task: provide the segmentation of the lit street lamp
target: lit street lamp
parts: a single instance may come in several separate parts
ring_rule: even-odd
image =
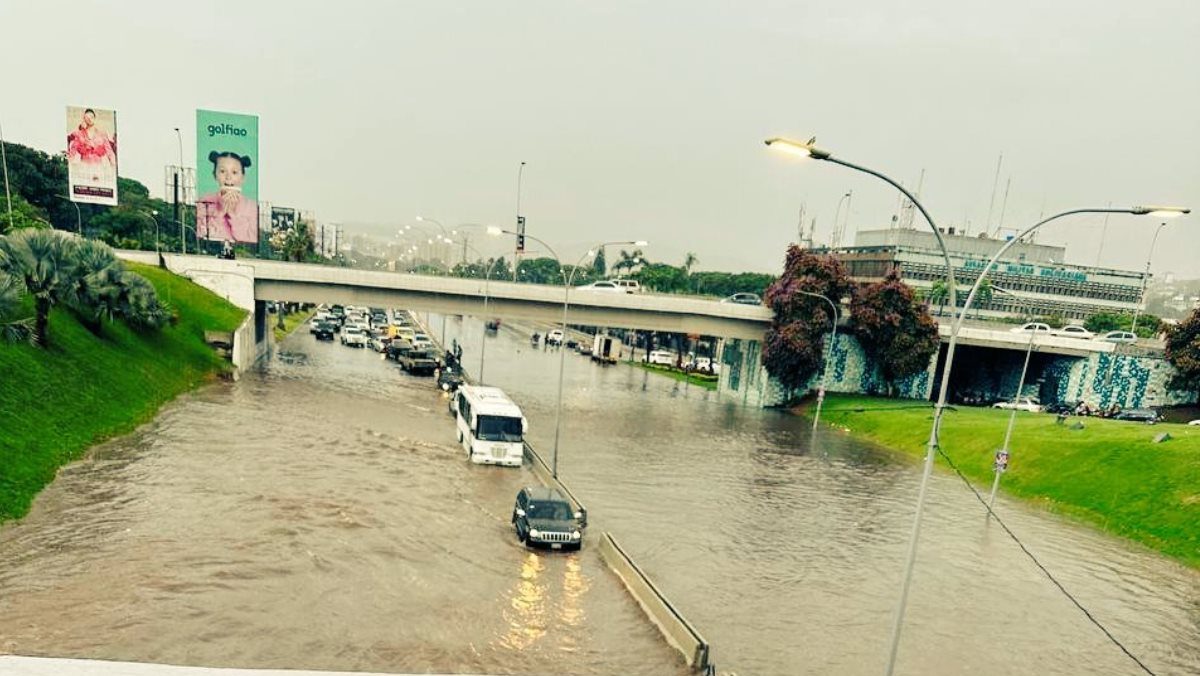
[[[945,408],[951,370],[958,335],[968,310],[982,281],[1000,257],[1017,242],[1046,223],[1064,216],[1081,213],[1124,213],[1170,217],[1189,213],[1188,209],[1172,207],[1136,207],[1132,209],[1083,209],[1064,212],[1038,222],[1003,245],[980,273],[963,307],[957,314],[947,348],[945,364],[942,369],[939,395],[934,412],[906,560],[898,605],[892,628],[886,675],[893,675],[900,635],[918,545],[923,508],[937,448],[940,424]],[[815,147],[815,138],[803,143],[777,137],[766,141],[767,146],[788,154],[831,162],[875,176],[894,186],[904,194],[922,214],[932,229],[944,256],[947,270],[947,289],[952,311],[957,305],[952,263],[940,232],[925,208],[912,194],[895,181],[880,173],[833,157],[829,152]]]
[[[543,245],[559,265],[559,271],[564,283],[564,292],[563,311],[561,324],[564,340],[568,330],[567,323],[569,304],[569,292],[576,272],[584,260],[606,246],[614,245],[647,246],[648,242],[643,240],[633,241],[620,241],[602,242],[584,254],[573,268],[568,276],[559,257],[547,243],[536,237],[526,234],[525,237]],[[562,396],[564,379],[565,357],[565,349],[560,345],[560,359],[558,379],[558,391],[552,465],[552,476],[557,479],[557,462],[561,428]],[[489,235],[497,236],[502,234],[517,235],[514,231],[505,230],[496,226],[489,226],[487,231]]]

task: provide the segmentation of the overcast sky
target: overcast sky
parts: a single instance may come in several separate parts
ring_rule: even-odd
[[[647,238],[649,258],[677,263],[691,250],[703,269],[779,271],[786,243],[795,240],[800,206],[817,219],[817,241],[828,240],[840,196],[853,190],[848,230],[887,227],[897,208],[896,191],[879,181],[830,164],[792,159],[766,151],[762,140],[775,135],[809,138],[847,160],[870,166],[912,185],[925,170],[922,199],[940,225],[981,230],[988,219],[998,156],[1005,156],[990,225],[997,227],[1004,186],[1011,179],[1004,226],[1019,227],[1061,209],[1148,203],[1200,205],[1200,4],[1191,0],[1045,1],[650,2],[223,2],[5,0],[0,6],[5,72],[0,118],[7,139],[55,152],[63,148],[65,104],[117,109],[121,172],[163,193],[163,165],[179,161],[174,127],[184,127],[184,157],[193,165],[196,107],[260,115],[261,200],[314,211],[322,222],[407,224],[421,213],[446,223],[492,223],[513,227],[518,164],[525,160],[522,205],[530,231],[573,259],[592,241]],[[1082,217],[1046,229],[1040,241],[1067,244],[1069,261],[1139,270],[1145,263],[1153,224],[1144,217],[1112,217],[1101,252],[1101,218]],[[1154,271],[1200,277],[1200,216],[1193,215],[1164,228],[1154,255]],[[501,244],[472,241],[491,253]]]

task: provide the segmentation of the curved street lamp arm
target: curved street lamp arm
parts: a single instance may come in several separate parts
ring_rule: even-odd
[[[830,155],[820,156],[814,154],[815,158],[830,162],[874,176],[888,183],[898,190],[915,205],[929,225],[942,251],[946,266],[948,293],[952,315],[956,307],[957,301],[953,273],[953,268],[944,239],[934,220],[918,199],[902,185],[884,174],[866,167],[855,164]]]

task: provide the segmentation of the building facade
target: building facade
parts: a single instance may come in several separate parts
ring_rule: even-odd
[[[1080,321],[1099,313],[1134,313],[1141,299],[1146,273],[1069,264],[1065,263],[1065,247],[1020,242],[1011,248],[988,276],[993,288],[992,298],[977,300],[971,311],[985,317],[1061,316],[1065,320]],[[897,269],[905,283],[928,295],[936,281],[945,280],[945,261],[933,233],[906,229],[859,231],[854,246],[831,251],[846,267],[851,277],[860,282],[878,281],[892,269]],[[953,265],[956,282],[964,289],[973,284],[988,261],[1007,241],[999,239],[954,234],[952,230],[943,235]]]

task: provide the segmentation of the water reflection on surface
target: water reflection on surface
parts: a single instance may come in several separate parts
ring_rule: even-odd
[[[595,522],[613,533],[713,645],[717,665],[744,674],[876,674],[882,672],[920,475],[920,465],[828,429],[812,435],[806,421],[778,412],[749,410],[707,392],[626,366],[601,367],[570,353],[566,359],[564,418],[559,464],[561,474],[587,504]],[[897,672],[915,674],[1132,674],[1140,671],[1069,603],[998,528],[986,520],[977,501],[954,476],[938,471],[932,480]],[[1132,651],[1160,674],[1200,674],[1200,574],[1133,545],[1002,498],[996,509],[1047,565]],[[530,415],[532,440],[541,449],[552,448],[558,353],[530,347],[520,327],[505,326],[488,344],[487,380],[508,390]],[[466,365],[476,371],[482,329],[476,321],[450,318],[445,330],[466,345]]]
[[[537,482],[529,471],[471,466],[456,446],[444,399],[429,379],[407,378],[369,352],[320,343],[298,333],[282,347],[307,358],[275,361],[266,372],[184,396],[137,432],[104,446],[70,467],[42,494],[29,517],[0,531],[0,652],[216,666],[461,673],[683,674],[685,668],[590,547],[577,554],[529,552],[517,542],[508,519],[519,487]]]

